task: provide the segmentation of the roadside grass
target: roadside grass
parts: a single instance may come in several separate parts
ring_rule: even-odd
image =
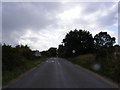
[[[0,75],[0,90],[2,86],[2,75]]]
[[[24,64],[23,64],[20,66],[16,68],[11,71],[3,71],[2,76],[2,84],[3,86],[6,85],[12,80],[18,77],[27,71],[33,68],[39,64],[46,60],[46,57],[42,57],[42,58],[34,60],[25,60]]]
[[[120,73],[120,69],[119,71],[120,67],[119,69],[120,65],[120,59],[115,59],[113,58],[108,60],[112,60],[107,63],[109,64],[105,64],[99,63],[96,61],[96,55],[90,54],[86,54],[88,55],[82,55],[72,58],[68,58],[69,61],[75,64],[79,65],[92,71],[99,74],[100,75],[106,78],[107,78],[112,81],[118,84],[120,84],[120,77],[119,79]],[[98,66],[99,65],[101,66]]]
[[[77,64],[86,68],[91,69],[91,68],[93,64],[94,61],[95,63],[95,55],[89,54],[85,55],[81,55],[74,58],[69,58],[69,62],[70,61],[75,64]]]

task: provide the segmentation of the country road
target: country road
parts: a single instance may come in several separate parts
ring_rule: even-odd
[[[91,73],[86,71],[78,66],[75,65],[63,59],[59,58],[51,58],[49,59],[38,66],[37,68],[26,74],[21,78],[17,81],[8,86],[8,88],[113,88],[115,87],[111,84],[110,84],[104,80],[103,80],[95,75]]]

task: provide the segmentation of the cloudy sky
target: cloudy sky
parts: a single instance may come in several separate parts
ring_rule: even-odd
[[[27,44],[32,49],[46,50],[51,47],[58,47],[59,44],[61,44],[62,40],[65,36],[70,30],[79,29],[81,29],[91,31],[89,32],[93,34],[93,36],[101,31],[106,31],[112,36],[116,37],[117,41],[116,41],[118,44],[118,3],[116,2],[30,2],[3,2],[2,5],[2,37],[3,43],[10,44],[14,46],[18,44],[23,44],[23,45]]]

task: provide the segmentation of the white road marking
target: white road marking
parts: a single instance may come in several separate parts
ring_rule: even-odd
[[[56,61],[52,61],[50,62],[54,62]]]
[[[52,60],[49,60],[45,62],[49,63],[54,63],[56,61]]]

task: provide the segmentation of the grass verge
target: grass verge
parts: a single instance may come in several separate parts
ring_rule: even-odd
[[[90,54],[86,54],[88,55],[82,55],[72,58],[68,58],[69,61],[75,64],[79,65],[92,71],[108,79],[113,82],[117,83],[119,86],[120,82],[119,75],[120,75],[119,64],[119,60],[114,59],[114,58],[108,60],[111,60],[107,63],[109,64],[104,64],[104,60],[103,62],[101,59],[102,63],[98,63],[96,60],[96,55]]]
[[[3,86],[7,85],[10,81],[18,77],[22,74],[36,66],[46,60],[45,56],[44,58],[42,58],[34,60],[25,60],[24,64],[23,64],[20,66],[16,68],[11,71],[3,71],[3,72],[2,75],[3,73],[2,78],[2,84]]]

